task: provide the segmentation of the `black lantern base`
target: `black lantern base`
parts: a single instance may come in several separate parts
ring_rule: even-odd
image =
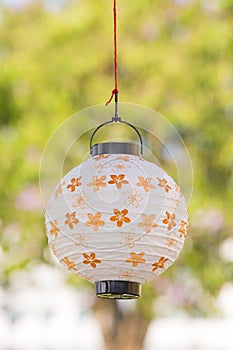
[[[96,295],[101,298],[116,299],[136,299],[140,297],[141,293],[141,284],[136,282],[124,281],[109,280],[107,281],[100,281],[96,282]]]

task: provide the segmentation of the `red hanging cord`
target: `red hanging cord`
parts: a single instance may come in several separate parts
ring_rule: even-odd
[[[115,100],[117,103],[118,97],[118,95],[117,97],[119,91],[118,90],[118,71],[117,52],[117,0],[114,0],[113,12],[114,14],[114,78],[115,86],[113,90],[112,89],[112,94],[110,98],[106,103],[106,106],[111,102],[115,94]]]

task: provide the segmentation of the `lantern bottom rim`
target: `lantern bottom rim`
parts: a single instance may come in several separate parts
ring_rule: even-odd
[[[141,284],[137,282],[128,281],[120,280],[106,280],[104,281],[98,281],[94,284],[96,284],[96,295],[101,298],[110,299],[138,299],[141,295]]]

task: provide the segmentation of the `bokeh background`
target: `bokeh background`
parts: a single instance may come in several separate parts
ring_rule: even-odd
[[[113,88],[112,41],[112,0],[1,0],[0,5],[0,264],[0,350],[7,350],[181,350],[233,350],[233,304],[233,92],[233,0],[150,0],[118,1],[119,25],[119,75],[121,100],[150,107],[165,116],[176,128],[184,140],[192,159],[194,172],[194,190],[189,208],[190,220],[189,235],[179,261],[160,278],[146,285],[143,290],[143,297],[138,301],[120,302],[96,300],[93,286],[59,268],[49,252],[44,230],[44,209],[41,201],[38,180],[41,155],[47,141],[55,128],[69,116],[86,107],[105,102]]]

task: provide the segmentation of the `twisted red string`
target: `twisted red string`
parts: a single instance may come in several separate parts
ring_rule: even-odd
[[[106,103],[107,106],[111,101],[112,101],[113,97],[117,95],[119,91],[118,90],[118,71],[117,52],[117,0],[114,0],[113,12],[114,14],[114,78],[115,86],[113,90],[112,89],[112,94],[110,98]]]

